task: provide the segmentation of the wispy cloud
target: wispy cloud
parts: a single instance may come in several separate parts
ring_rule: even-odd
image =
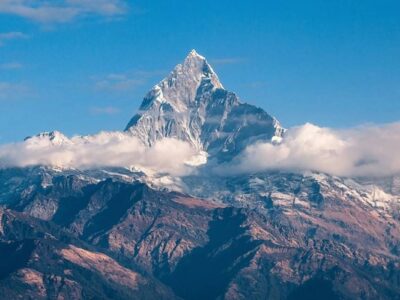
[[[29,38],[29,36],[21,32],[8,32],[4,33],[0,33],[0,46],[2,46],[7,42],[13,40],[25,39]],[[0,6],[1,8],[1,3]]]
[[[22,67],[24,66],[20,63],[16,62],[8,62],[10,63],[6,63],[0,64],[0,69],[7,70],[16,70],[24,68]]]
[[[90,113],[96,115],[115,115],[119,113],[120,113],[120,109],[116,107],[111,106],[107,106],[105,107],[91,107],[90,109]]]
[[[400,174],[400,122],[383,126],[368,126],[344,130],[324,128],[311,124],[306,124],[289,130],[281,143],[277,144],[265,143],[258,143],[248,146],[237,160],[216,170],[225,174],[246,173],[251,173],[269,170],[316,171],[341,176],[387,176]]]
[[[0,100],[13,99],[24,94],[28,91],[28,87],[24,84],[20,83],[8,82],[0,81]]]
[[[165,73],[160,71],[133,71],[135,72],[117,73],[113,73],[103,76],[93,76],[92,79],[94,82],[94,88],[99,91],[120,92],[131,91],[144,84],[147,83],[148,79]]]
[[[124,15],[127,11],[127,1],[121,0],[37,0],[2,0],[0,3],[0,13],[15,15],[36,22],[44,24],[50,24],[65,23],[73,21],[79,18],[94,16],[109,17],[109,18]]]
[[[228,58],[219,58],[211,59],[210,62],[211,64],[216,65],[226,65],[237,64],[245,62],[246,60],[242,58],[232,57]]]
[[[253,89],[257,89],[262,88],[267,86],[267,82],[259,81],[255,81],[251,82],[244,84],[246,87]]]
[[[110,74],[103,78],[96,81],[95,84],[95,88],[96,90],[117,91],[117,92],[126,91],[132,90],[146,82],[143,79],[130,77],[124,74]]]

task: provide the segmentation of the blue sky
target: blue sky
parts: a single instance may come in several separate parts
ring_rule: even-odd
[[[283,1],[182,1],[61,0],[48,2],[21,0],[3,0],[0,5],[0,143],[15,141],[42,131],[59,130],[69,135],[94,133],[103,130],[122,130],[139,105],[146,91],[161,79],[194,48],[209,60],[226,88],[237,93],[242,100],[262,107],[278,118],[285,127],[311,122],[319,125],[337,128],[350,127],[368,123],[388,123],[400,120],[400,2],[387,0]]]

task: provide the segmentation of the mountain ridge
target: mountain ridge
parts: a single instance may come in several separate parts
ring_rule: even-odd
[[[161,141],[173,140],[161,154],[164,160],[173,161],[172,150],[179,143],[189,144],[200,152],[207,152],[209,160],[200,162],[190,174],[177,175],[124,166],[96,165],[90,168],[61,168],[43,165],[20,167],[0,168],[0,253],[0,265],[7,267],[0,280],[0,296],[15,298],[18,293],[26,297],[57,299],[54,290],[61,291],[58,295],[86,300],[88,296],[104,299],[131,299],[132,292],[138,299],[270,299],[287,300],[333,299],[337,300],[366,299],[398,300],[400,293],[400,179],[381,180],[346,178],[312,172],[263,171],[252,174],[216,174],[210,171],[216,164],[229,162],[251,144],[259,142],[278,143],[284,136],[284,130],[276,119],[260,108],[240,102],[235,94],[224,89],[217,76],[204,58],[193,50],[180,65],[145,96],[140,110],[123,131],[100,133],[96,135],[68,138],[59,132],[46,132],[25,140],[24,147],[41,152],[39,145],[63,150],[55,158],[75,151],[74,144],[86,146],[80,159],[97,163],[96,148],[115,147],[118,142],[133,138],[135,142],[123,145],[123,151],[108,152],[107,160],[126,155],[145,155],[138,148],[155,149]],[[151,160],[158,158],[150,155],[145,158]],[[13,258],[21,258],[22,263]]]

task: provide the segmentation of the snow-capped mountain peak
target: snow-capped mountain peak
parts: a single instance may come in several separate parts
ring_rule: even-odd
[[[154,103],[157,107],[161,103],[166,103],[170,105],[178,112],[186,111],[191,104],[195,101],[197,91],[200,85],[204,82],[208,82],[215,88],[223,88],[216,74],[205,58],[197,53],[195,50],[192,50],[185,59],[182,64],[178,64],[170,74],[159,83],[153,87],[146,97],[147,99],[151,99],[153,101],[146,102],[144,101],[140,110],[148,110]]]
[[[217,75],[207,61],[206,58],[197,53],[196,50],[193,49],[184,60],[183,64],[178,65],[172,73],[171,72],[172,77],[176,76],[180,76],[182,80],[190,78],[191,80],[195,80],[196,82],[200,83],[202,79],[208,78],[216,88],[224,88],[219,80]]]
[[[38,143],[44,141],[46,141],[53,145],[60,145],[67,144],[71,143],[71,140],[66,136],[62,133],[58,131],[52,131],[50,132],[43,132],[36,135],[25,138],[24,141],[28,143]]]
[[[144,99],[138,113],[133,117],[126,127],[126,131],[138,137],[146,144],[150,146],[158,140],[168,136],[189,142],[197,149],[206,151],[212,155],[220,156],[223,160],[228,159],[240,152],[249,143],[258,140],[269,140],[273,137],[281,137],[283,130],[278,121],[260,108],[240,102],[236,94],[225,90],[217,75],[204,57],[192,50],[185,59],[182,64],[178,64],[168,76],[150,90]]]

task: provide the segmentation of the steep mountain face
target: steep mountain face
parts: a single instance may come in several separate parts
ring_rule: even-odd
[[[0,168],[0,298],[69,299],[253,299],[400,299],[400,181],[398,177],[382,179],[352,179],[314,173],[267,172],[230,176],[216,176],[205,164],[197,173],[179,178],[121,167],[87,169],[57,168],[50,166],[36,166],[24,168]],[[199,151],[206,151],[212,163],[227,162],[249,145],[258,141],[279,142],[284,132],[278,121],[261,109],[240,102],[235,94],[225,90],[205,58],[192,51],[182,64],[147,94],[137,115],[132,118],[124,132],[102,133],[122,138],[133,135],[150,147],[165,137],[171,137],[188,142]],[[78,143],[90,143],[94,135],[69,139],[57,131],[38,135],[25,140],[26,145],[45,144],[51,147],[62,147]]]
[[[31,181],[33,169],[28,171],[25,179],[22,171],[9,179],[24,182],[7,205],[10,209],[28,214],[61,226],[71,235],[59,249],[68,249],[67,256],[78,251],[74,247],[109,256],[118,264],[140,274],[151,274],[144,278],[156,284],[151,275],[164,285],[170,287],[176,296],[186,299],[396,299],[400,291],[400,262],[399,257],[400,225],[389,209],[375,210],[373,205],[359,199],[352,189],[340,181],[330,182],[330,178],[310,178],[292,174],[266,174],[251,178],[249,184],[232,179],[230,185],[232,195],[243,194],[242,204],[247,203],[248,208],[240,208],[239,200],[219,198],[220,202],[196,198],[180,193],[155,190],[143,183],[124,181],[117,177],[105,179],[79,174],[52,174],[50,182],[47,169],[36,170],[37,180]],[[271,193],[265,196],[255,190],[255,185],[262,185]],[[242,187],[242,191],[237,194],[234,189]],[[87,248],[86,243],[90,243],[95,250]],[[42,228],[33,224],[31,228]]]
[[[235,94],[224,89],[217,76],[205,59],[193,50],[187,57],[183,63],[178,65],[169,76],[156,85],[146,96],[142,103],[138,114],[134,116],[126,127],[127,131],[138,137],[148,145],[152,145],[157,140],[166,137],[172,137],[189,142],[197,149],[207,151],[211,157],[215,156],[220,160],[226,160],[231,158],[242,150],[249,144],[257,140],[270,140],[274,137],[278,138],[282,136],[283,130],[278,121],[261,109],[245,103],[241,103]]]

